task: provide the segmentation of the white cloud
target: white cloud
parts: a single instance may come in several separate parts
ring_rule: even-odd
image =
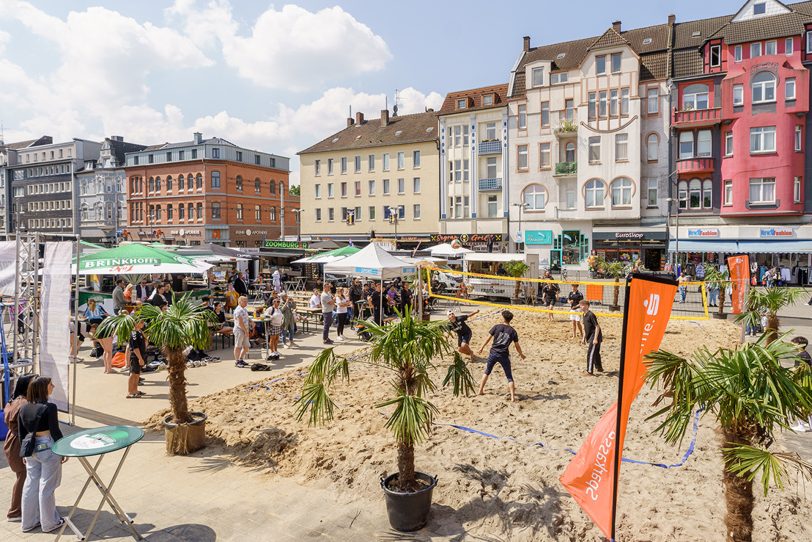
[[[6,32],[0,31],[0,54],[2,54],[5,50],[7,44],[10,40],[11,35]]]
[[[272,7],[261,13],[248,33],[242,35],[233,17],[230,4],[224,0],[213,1],[200,10],[194,0],[178,0],[166,12],[168,16],[183,18],[185,31],[198,45],[211,48],[214,36],[220,41],[224,61],[242,77],[264,87],[303,90],[320,86],[336,80],[346,80],[354,76],[383,69],[392,56],[384,39],[339,6],[312,12],[295,5],[286,5],[278,10]]]

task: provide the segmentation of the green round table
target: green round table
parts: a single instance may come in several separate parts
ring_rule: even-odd
[[[76,457],[88,473],[88,478],[56,539],[59,540],[68,526],[80,540],[88,540],[98,519],[102,507],[105,501],[110,505],[118,519],[129,528],[134,538],[138,540],[142,539],[133,526],[133,520],[124,511],[111,494],[112,487],[122,468],[131,446],[144,437],[144,430],[130,426],[105,426],[81,431],[60,439],[52,447],[52,451],[61,457]],[[73,524],[72,519],[85,492],[92,481],[103,496],[87,530],[84,534]],[[98,473],[98,468],[105,455],[123,449],[124,452],[109,483],[105,485]],[[92,466],[88,458],[98,455],[98,459]]]

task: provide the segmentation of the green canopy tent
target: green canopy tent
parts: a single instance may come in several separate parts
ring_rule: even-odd
[[[123,244],[118,247],[99,251],[91,254],[83,254],[79,262],[78,275],[123,275],[133,282],[137,282],[140,276],[155,273],[202,274],[212,265],[201,261],[181,255],[165,251],[155,247],[138,244]],[[72,271],[76,272],[75,262]]]

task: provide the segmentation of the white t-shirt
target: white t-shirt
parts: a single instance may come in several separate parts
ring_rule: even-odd
[[[333,297],[330,293],[323,292],[321,296],[321,305],[323,313],[328,313],[332,312],[335,308],[335,301]]]
[[[347,298],[343,297],[337,297],[336,300],[336,305],[337,307],[336,312],[339,314],[346,314],[348,311],[348,306],[342,306],[342,304],[347,302],[348,300]]]
[[[234,311],[233,315],[236,324],[235,326],[235,330],[240,329],[238,323],[241,321],[247,331],[249,329],[250,321],[250,316],[247,309],[239,305]]]
[[[309,302],[309,307],[312,309],[319,308],[321,305],[321,300],[318,294],[313,294],[310,299]]]
[[[265,310],[265,316],[271,319],[271,326],[281,327],[283,320],[283,315],[281,309],[272,306]]]

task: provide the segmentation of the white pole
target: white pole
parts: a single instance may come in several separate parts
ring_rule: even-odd
[[[76,235],[76,270],[74,278],[75,282],[74,287],[75,292],[74,307],[74,312],[75,340],[78,341],[80,336],[78,308],[79,306],[79,272],[81,249],[81,235]],[[77,378],[77,360],[76,356],[71,356],[72,370],[72,387],[71,426],[75,425],[76,392]],[[70,351],[74,349],[74,344],[70,344]]]

